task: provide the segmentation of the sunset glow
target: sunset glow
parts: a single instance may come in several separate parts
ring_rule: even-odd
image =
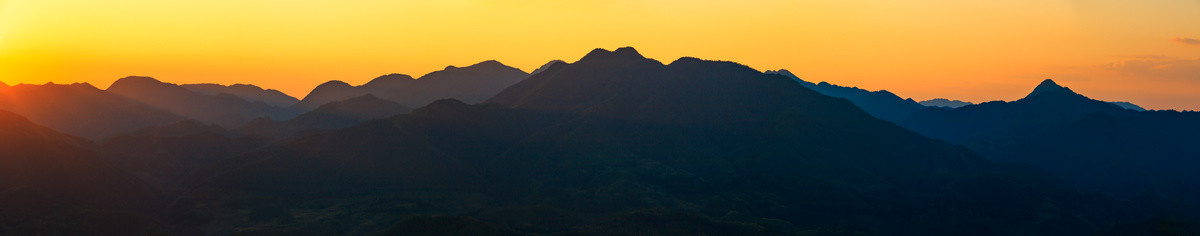
[[[920,101],[940,97],[978,102],[1019,99],[1041,80],[1050,78],[1096,99],[1133,102],[1154,109],[1200,110],[1200,0],[1063,0],[897,1],[875,0],[632,1],[464,0],[432,1],[344,1],[222,0],[194,1],[0,0],[0,80],[8,84],[89,82],[103,89],[120,77],[132,75],[151,76],[170,83],[250,83],[302,97],[322,81],[339,80],[358,85],[383,74],[402,73],[416,77],[451,65],[464,66],[491,59],[529,71],[555,58],[573,62],[590,49],[632,46],[649,57],[668,62],[683,56],[742,62],[758,70],[788,69],[808,81],[822,81],[874,90],[885,89]]]

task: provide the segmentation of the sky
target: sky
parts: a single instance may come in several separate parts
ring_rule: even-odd
[[[170,83],[250,83],[301,97],[323,81],[340,80],[359,85],[383,74],[400,73],[416,77],[451,65],[464,66],[493,59],[528,72],[555,58],[573,62],[592,49],[632,46],[647,56],[667,63],[683,56],[739,62],[760,70],[788,69],[808,81],[821,81],[873,90],[885,89],[918,100],[946,98],[977,102],[1020,99],[1043,79],[1051,79],[1095,99],[1132,102],[1153,109],[1200,110],[1200,0],[937,0],[915,1],[887,0],[752,0],[730,1],[692,0],[436,0],[305,0],[0,0],[0,81],[10,84],[87,82],[103,89],[119,78],[132,75],[151,76]]]

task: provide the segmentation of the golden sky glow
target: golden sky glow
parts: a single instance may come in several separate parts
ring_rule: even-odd
[[[1096,99],[1131,101],[1149,108],[1200,110],[1200,42],[1200,16],[1200,0],[939,0],[917,1],[883,0],[827,0],[805,1],[761,0],[727,1],[686,0],[594,0],[572,1],[530,0],[431,0],[409,1],[379,0],[216,0],[194,1],[132,0],[0,0],[0,81],[7,83],[88,82],[103,88],[124,75],[144,75],[175,83],[251,83],[300,97],[321,82],[337,79],[358,85],[382,74],[401,73],[417,76],[451,65],[463,66],[491,59],[529,71],[552,59],[574,60],[592,49],[634,46],[647,56],[668,62],[682,56],[741,62],[760,70],[787,68],[808,81],[824,81],[874,90],[885,89],[919,100],[941,97],[973,101],[1012,100],[1023,96],[1042,79],[1050,78]]]

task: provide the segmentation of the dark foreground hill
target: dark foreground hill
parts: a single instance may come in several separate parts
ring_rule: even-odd
[[[1057,185],[1034,169],[994,165],[964,148],[930,139],[869,115],[846,100],[822,95],[783,76],[765,74],[735,63],[683,58],[666,65],[642,56],[630,47],[611,51],[597,49],[575,63],[555,63],[534,76],[508,88],[482,105],[469,105],[456,100],[441,100],[404,115],[369,122],[337,131],[308,136],[226,161],[197,175],[195,187],[172,206],[186,211],[172,218],[179,232],[229,234],[367,234],[393,228],[391,232],[437,232],[614,234],[810,234],[937,235],[1090,235],[1137,214],[1127,213],[1105,198],[1078,194]]]
[[[121,171],[105,162],[86,148],[91,143],[84,139],[67,135],[36,125],[24,118],[12,113],[0,111],[0,235],[135,235],[152,233],[160,229],[149,213],[161,202],[149,187],[136,178]]]
[[[954,109],[926,109],[899,123],[931,137],[966,146],[996,161],[1033,164],[1046,169],[1084,190],[1103,192],[1122,199],[1184,203],[1200,207],[1200,175],[1196,168],[1200,165],[1200,122],[1200,112],[1153,111],[1139,112],[1106,102],[1091,99],[1047,79],[1025,98],[1011,102],[991,102]]]

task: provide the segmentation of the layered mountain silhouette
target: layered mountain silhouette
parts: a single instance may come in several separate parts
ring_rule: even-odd
[[[453,98],[469,103],[477,103],[494,95],[504,88],[526,78],[529,74],[515,68],[504,65],[499,62],[492,60],[465,67],[448,66],[444,70],[432,72],[417,79],[407,75],[397,74],[392,74],[379,77],[361,86],[352,86],[342,81],[331,81],[320,85],[311,91],[305,98],[294,106],[300,109],[311,110],[330,102],[338,101],[370,94],[383,99],[393,101],[408,107],[420,107],[439,99]]]
[[[1042,178],[1038,171],[992,164],[969,150],[924,137],[866,113],[847,100],[823,95],[780,75],[765,74],[736,63],[684,58],[665,64],[644,57],[631,47],[611,51],[596,49],[575,63],[556,63],[477,106],[453,99],[436,101],[410,113],[367,122],[341,130],[307,136],[234,158],[197,174],[198,186],[173,207],[187,210],[182,222],[215,234],[365,234],[386,229],[447,231],[467,229],[503,233],[643,234],[669,232],[685,234],[836,234],[944,235],[965,234],[1023,235],[1032,234],[1087,235],[1130,215],[1115,209],[1112,201],[1073,193]],[[459,217],[426,217],[422,215],[454,215]]]
[[[907,117],[916,112],[925,108],[925,105],[920,104],[911,99],[904,99],[886,90],[874,91],[870,91],[853,87],[843,87],[825,82],[815,83],[805,81],[787,70],[779,70],[777,71],[767,71],[764,73],[782,75],[792,79],[799,83],[806,88],[811,89],[825,95],[835,97],[848,99],[856,105],[875,117],[886,120],[895,122]]]
[[[928,136],[964,145],[996,161],[1032,164],[1047,169],[1083,189],[1103,192],[1122,199],[1163,199],[1195,205],[1200,204],[1200,188],[1195,185],[1200,179],[1193,167],[1200,165],[1200,151],[1195,144],[1200,142],[1200,113],[1167,111],[1135,111],[1107,102],[1091,99],[1046,79],[1025,98],[1011,102],[991,102],[954,109],[926,109],[899,123]]]
[[[264,89],[254,85],[246,84],[236,84],[227,86],[216,84],[207,83],[203,84],[185,84],[180,86],[188,90],[210,96],[216,96],[222,94],[230,94],[251,102],[262,102],[275,107],[287,107],[293,105],[299,101],[298,99],[287,95],[277,90],[271,89]]]
[[[370,94],[341,101],[333,102],[323,105],[312,111],[300,115],[293,119],[285,121],[275,121],[268,118],[262,118],[254,120],[239,128],[237,133],[259,135],[281,139],[299,135],[308,134],[349,127],[368,120],[388,117],[408,112],[412,109],[394,102],[381,99]]]
[[[974,103],[956,100],[951,100],[943,98],[938,98],[919,102],[919,104],[929,107],[938,107],[953,108],[957,108],[969,105],[974,105]]]
[[[57,84],[49,83],[42,85],[19,84],[0,91],[0,110],[7,110],[27,118],[38,124],[66,133],[91,139],[103,139],[117,134],[130,132],[147,127],[172,123],[185,119],[177,115],[148,105],[106,92],[86,83],[66,84]]]
[[[38,125],[14,113],[0,111],[0,213],[0,234],[11,235],[76,235],[91,234],[122,235],[150,233],[159,228],[148,212],[160,201],[145,184],[113,167],[88,150],[91,143],[85,139],[60,133]]]
[[[252,102],[228,93],[223,93],[212,95],[192,91],[179,85],[162,82],[150,77],[131,76],[120,79],[113,83],[106,91],[138,101],[163,110],[205,123],[211,123],[220,125],[224,127],[238,127],[253,119],[261,117],[272,117],[276,119],[286,119],[295,116],[295,112],[281,107],[275,107],[263,102]]]

